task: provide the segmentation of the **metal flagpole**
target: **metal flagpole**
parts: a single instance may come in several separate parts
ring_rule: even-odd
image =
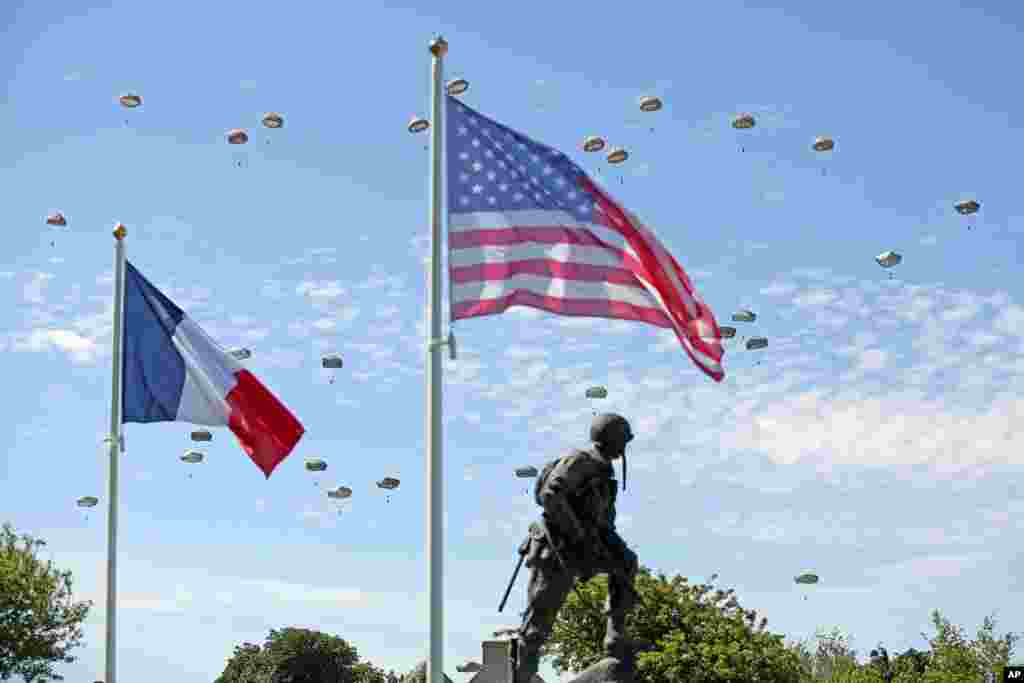
[[[120,222],[113,232],[115,239],[115,275],[112,391],[110,433],[107,440],[109,447],[108,514],[107,598],[106,603],[106,638],[105,683],[116,683],[116,574],[118,502],[118,478],[119,454],[123,452],[122,415],[122,355],[123,333],[123,308],[125,284],[125,263],[124,238],[128,232]]]
[[[426,544],[429,569],[430,649],[426,672],[428,683],[443,683],[443,556],[442,397],[442,366],[441,347],[447,342],[441,336],[441,287],[442,191],[443,61],[448,45],[439,35],[429,45],[432,56],[432,77],[431,138],[432,155],[431,176],[431,257],[429,326],[427,332],[429,360],[427,367],[427,469],[427,525]]]

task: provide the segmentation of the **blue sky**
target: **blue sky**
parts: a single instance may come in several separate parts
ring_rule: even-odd
[[[758,353],[727,345],[723,384],[701,376],[675,342],[653,326],[517,312],[457,323],[460,359],[445,364],[446,670],[480,654],[480,639],[515,622],[526,597],[523,576],[504,615],[495,612],[522,533],[537,510],[511,472],[582,444],[591,412],[583,390],[592,383],[609,386],[603,406],[629,416],[637,433],[620,510],[622,532],[649,567],[700,579],[714,573],[791,639],[837,624],[852,632],[858,649],[921,647],[933,607],[972,630],[994,609],[1004,629],[1024,631],[1009,599],[1024,592],[1024,440],[1016,429],[1024,413],[1024,320],[1018,159],[1023,148],[1016,80],[1023,11],[1011,3],[930,3],[926,14],[909,4],[788,2],[785,9],[727,0],[672,10],[666,3],[452,3],[352,8],[300,2],[272,8],[184,0],[176,3],[34,3],[0,9],[4,144],[0,153],[5,248],[0,260],[0,370],[13,390],[0,397],[10,427],[0,437],[0,493],[5,520],[48,541],[53,559],[76,573],[78,596],[96,601],[78,663],[62,668],[69,681],[102,678],[107,426],[110,388],[112,226],[124,222],[131,262],[225,346],[251,347],[249,367],[301,418],[308,434],[268,482],[226,431],[218,431],[191,479],[178,457],[189,445],[187,424],[128,425],[122,470],[119,669],[122,680],[186,683],[212,680],[238,642],[261,641],[271,627],[309,626],[344,636],[376,665],[407,671],[427,652],[423,343],[428,181],[427,138],[406,132],[409,116],[429,110],[429,39],[440,31],[451,44],[446,75],[470,80],[467,103],[503,123],[573,155],[659,236],[689,273],[722,324],[739,307],[760,315],[739,334],[764,334],[771,345]],[[631,159],[614,172],[578,147],[592,133],[631,150]],[[322,489],[347,484],[356,492],[342,516],[329,511]],[[236,126],[251,131],[242,169],[223,134]],[[970,231],[951,203],[971,195],[983,203]],[[326,350],[343,353],[346,365],[331,385],[318,360]],[[809,568],[823,577],[805,602],[791,577]],[[888,249],[904,255],[891,281],[873,258]],[[310,456],[329,461],[319,490],[301,463]],[[837,148],[827,161],[809,149],[817,135],[834,136]],[[640,115],[635,101],[645,93],[664,98],[663,111]],[[137,111],[119,110],[115,97],[133,89],[146,99]],[[744,110],[760,121],[740,138],[728,120]],[[403,480],[389,503],[373,483],[387,474]],[[268,109],[283,112],[285,128],[266,132],[258,122]],[[86,520],[73,502],[84,494],[102,499]],[[62,210],[70,225],[57,233],[43,221]]]

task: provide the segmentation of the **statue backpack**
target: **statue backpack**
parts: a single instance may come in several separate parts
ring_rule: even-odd
[[[536,481],[534,493],[535,501],[539,506],[543,507],[540,495],[545,486],[548,479],[555,468],[561,463],[568,458],[576,459],[580,456],[586,454],[582,451],[574,450],[569,454],[555,459],[546,464],[539,474]]]
[[[544,466],[537,478],[535,485],[534,495],[536,504],[543,507],[541,500],[540,495],[547,481],[555,467],[561,462],[562,458],[556,458]]]

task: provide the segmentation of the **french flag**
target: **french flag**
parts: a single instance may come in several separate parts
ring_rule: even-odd
[[[263,384],[214,341],[176,305],[145,278],[131,263],[125,261],[122,373],[122,423],[183,422],[207,426],[227,426],[237,437],[245,451],[268,478],[276,466],[288,456],[305,432],[302,424]]]

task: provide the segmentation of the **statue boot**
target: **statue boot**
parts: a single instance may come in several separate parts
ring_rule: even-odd
[[[541,643],[533,642],[533,639],[528,639],[520,635],[513,643],[513,683],[531,683],[539,668]]]

